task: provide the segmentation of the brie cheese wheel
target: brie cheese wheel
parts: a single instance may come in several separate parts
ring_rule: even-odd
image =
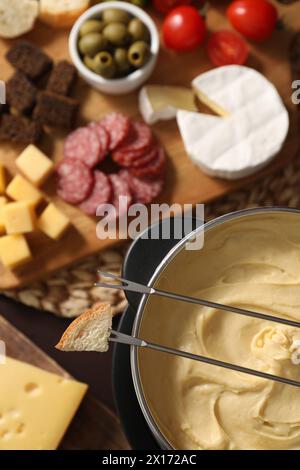
[[[269,163],[280,150],[285,140],[289,126],[289,118],[288,113],[275,87],[260,73],[250,68],[241,66],[224,66],[205,73],[194,80],[192,84],[199,97],[203,95],[207,104],[218,114],[225,117],[214,116],[191,112],[178,111],[177,120],[186,151],[193,161],[207,174],[228,179],[237,179],[250,175]]]
[[[278,112],[264,120],[264,114],[258,111],[256,115],[239,113],[225,118],[184,111],[178,111],[177,120],[186,151],[190,157],[206,174],[232,180],[248,176],[268,164],[279,151],[286,136],[288,125],[287,114]]]
[[[153,124],[160,120],[167,120],[175,118],[177,110],[182,109],[190,111],[197,111],[194,94],[192,90],[188,88],[176,86],[169,86],[149,85],[142,88],[139,95],[139,108],[145,122],[149,124]]]

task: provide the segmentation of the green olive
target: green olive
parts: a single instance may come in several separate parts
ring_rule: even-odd
[[[83,57],[83,61],[87,68],[88,68],[93,71],[95,71],[95,66],[94,59],[90,57],[87,55],[86,55]]]
[[[149,33],[147,28],[142,21],[136,18],[135,18],[130,21],[130,22],[128,26],[128,31],[133,39],[134,41],[143,40],[149,40]]]
[[[87,55],[91,57],[95,56],[95,54],[96,54],[107,47],[107,41],[104,36],[100,33],[91,33],[84,35],[79,41],[78,46],[80,51],[83,55]]]
[[[127,25],[129,22],[131,17],[129,13],[127,11],[120,9],[113,8],[109,8],[105,10],[104,11],[102,15],[103,21],[106,23],[113,23],[117,22],[118,23],[122,23]]]
[[[104,27],[104,22],[100,20],[86,20],[88,21],[84,22],[80,29],[80,35],[81,37],[87,34],[92,33],[101,33]]]
[[[126,74],[130,69],[131,66],[128,60],[128,54],[126,49],[124,48],[116,48],[114,52],[114,59],[117,69],[118,72],[122,74]]]
[[[135,41],[130,47],[128,51],[128,59],[131,64],[136,68],[142,67],[148,60],[150,55],[150,48],[149,46],[146,42],[142,41]]]
[[[94,68],[95,72],[105,78],[112,78],[115,76],[116,70],[116,66],[114,60],[112,56],[109,52],[105,51],[102,51],[97,54],[94,59]]]
[[[110,23],[104,28],[103,33],[104,37],[112,44],[116,46],[122,46],[126,45],[128,37],[128,33],[127,28],[124,24],[120,23]]]

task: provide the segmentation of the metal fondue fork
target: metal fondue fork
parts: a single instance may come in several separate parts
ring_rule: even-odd
[[[111,284],[99,281],[95,285],[108,288],[131,291],[147,295],[157,295],[168,298],[218,309],[231,312],[237,314],[258,318],[265,320],[284,324],[295,327],[300,328],[300,323],[295,321],[288,320],[278,317],[267,315],[261,313],[226,305],[197,298],[173,293],[161,290],[128,280],[113,274],[101,271],[98,271],[99,274],[112,279],[120,281],[121,284]],[[300,382],[294,380],[260,371],[215,359],[208,357],[187,352],[157,344],[113,330],[111,330],[110,342],[115,342],[158,351],[198,361],[204,363],[213,365],[258,377],[293,386],[300,387]]]

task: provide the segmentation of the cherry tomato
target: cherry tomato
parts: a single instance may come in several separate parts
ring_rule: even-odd
[[[161,13],[165,15],[166,14],[174,8],[181,5],[188,5],[190,4],[192,0],[153,0],[153,3],[156,10]]]
[[[235,0],[229,7],[227,11],[227,15],[234,28],[249,39],[260,42],[270,37],[276,25],[278,17],[277,9],[267,0]]]
[[[248,48],[246,43],[244,39],[237,34],[231,31],[219,31],[212,34],[209,39],[207,47],[208,54],[211,61],[215,66],[220,66],[234,64],[241,65],[245,63],[248,57]]]
[[[179,51],[188,51],[193,49],[203,42],[204,40],[206,29],[205,23],[197,9],[191,6],[179,6],[172,10],[166,17],[163,23],[162,30],[164,43],[167,48]]]

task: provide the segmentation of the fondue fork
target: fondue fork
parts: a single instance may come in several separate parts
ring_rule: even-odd
[[[153,343],[140,338],[132,336],[113,330],[110,330],[111,335],[108,341],[129,345],[136,346],[136,347],[154,350],[161,352],[186,358],[200,362],[239,372],[277,382],[293,386],[300,387],[300,382],[294,380],[253,369],[226,362],[208,357],[199,355]]]
[[[95,283],[96,286],[127,291],[129,291],[146,295],[155,295],[189,303],[200,305],[241,315],[257,318],[268,321],[279,323],[293,327],[300,328],[300,324],[299,322],[275,316],[267,315],[262,313],[249,310],[202,299],[170,292],[148,286],[128,280],[116,275],[99,270],[98,273],[106,277],[119,281],[121,284],[111,284],[99,281]]]

